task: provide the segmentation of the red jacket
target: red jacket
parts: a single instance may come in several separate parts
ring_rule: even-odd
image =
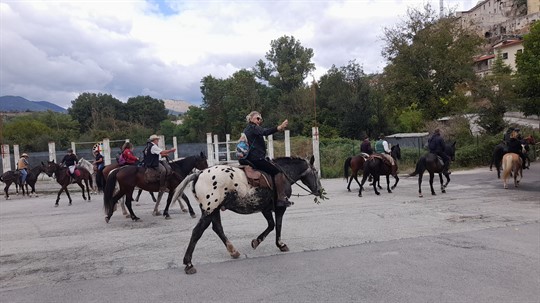
[[[122,153],[124,160],[125,158],[126,164],[135,164],[138,160],[138,158],[137,157],[133,155],[132,151],[128,148],[126,148]]]

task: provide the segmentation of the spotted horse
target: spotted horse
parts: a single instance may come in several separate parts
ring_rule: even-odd
[[[220,238],[232,258],[238,258],[240,254],[226,236],[222,227],[220,211],[225,209],[241,214],[249,214],[261,212],[267,221],[268,227],[255,239],[251,243],[254,250],[275,227],[276,231],[275,245],[282,251],[289,251],[287,245],[281,241],[282,220],[287,207],[274,207],[275,195],[273,189],[266,187],[255,187],[249,183],[246,174],[241,168],[223,165],[216,165],[195,174],[188,175],[178,186],[175,190],[173,201],[182,194],[189,183],[193,182],[192,191],[200,205],[202,212],[201,218],[193,230],[191,238],[183,260],[186,274],[195,274],[196,270],[192,263],[192,256],[196,245],[206,229],[212,224],[212,229]],[[292,157],[281,157],[273,160],[282,170],[293,184],[299,180],[309,188],[308,192],[318,197],[323,197],[323,191],[317,171],[313,165],[314,160],[313,156],[309,161],[302,158]],[[270,176],[266,175],[266,180],[271,180]]]

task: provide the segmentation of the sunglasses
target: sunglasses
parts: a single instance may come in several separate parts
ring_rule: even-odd
[[[257,122],[258,121],[261,121],[262,119],[262,117],[256,117]]]

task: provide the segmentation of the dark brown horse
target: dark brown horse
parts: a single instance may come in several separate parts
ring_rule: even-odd
[[[42,165],[38,165],[28,171],[27,177],[24,186],[19,183],[21,183],[19,171],[8,171],[0,176],[0,181],[4,182],[6,185],[4,189],[6,199],[9,199],[9,195],[8,190],[12,183],[15,183],[16,189],[16,193],[19,194],[19,187],[21,187],[22,194],[25,195],[25,194],[29,196],[33,194],[37,197],[35,189],[35,185],[37,181],[39,174],[44,171]],[[29,192],[28,186],[30,186],[32,190]]]
[[[347,181],[348,181],[347,189],[350,193],[350,186],[353,178],[360,187],[360,183],[358,180],[358,172],[364,168],[364,164],[369,155],[365,154],[361,154],[355,156],[349,157],[345,160],[344,165],[344,176]],[[349,178],[349,167],[351,170],[350,180]]]
[[[44,172],[50,177],[52,177],[54,173],[57,182],[61,187],[58,193],[55,205],[56,208],[59,204],[60,195],[64,190],[69,200],[69,205],[72,205],[72,200],[69,193],[67,186],[74,183],[78,184],[82,191],[83,199],[87,200],[85,192],[85,186],[86,188],[86,192],[88,195],[88,201],[92,200],[91,199],[90,194],[90,188],[93,182],[91,173],[83,167],[77,167],[73,177],[69,173],[69,169],[58,164],[54,161],[47,161],[47,164],[42,163]]]
[[[372,183],[374,190],[377,195],[380,195],[380,193],[377,189],[377,184],[380,184],[380,176],[385,174],[387,182],[387,189],[388,193],[392,193],[391,189],[395,189],[399,181],[399,178],[397,174],[397,160],[401,159],[401,150],[399,144],[391,147],[391,156],[393,159],[395,164],[395,168],[393,168],[382,159],[380,154],[374,154],[369,157],[366,161],[364,165],[364,172],[363,177],[361,182],[358,196],[362,197],[363,186],[367,179],[369,175],[373,176],[373,183]],[[389,176],[392,175],[395,179],[394,185],[390,188],[390,183]]]
[[[131,219],[135,221],[141,220],[134,213],[131,204],[133,199],[132,195],[135,187],[151,192],[159,192],[160,186],[158,182],[147,183],[145,179],[145,168],[132,165],[128,165],[112,170],[107,177],[104,193],[104,205],[106,217],[105,220],[108,223],[113,213],[115,205],[121,197],[125,196],[125,204],[130,214]],[[173,194],[172,193],[176,187],[185,177],[191,173],[194,168],[201,170],[208,167],[206,156],[202,153],[196,156],[190,156],[183,159],[169,162],[172,170],[172,174],[168,178],[167,186],[169,193],[166,207],[163,214],[166,219],[170,218],[168,211]],[[118,181],[119,190],[115,193],[115,186]],[[157,202],[155,210],[158,206]]]
[[[418,175],[419,197],[423,197],[421,187],[423,174],[427,170],[430,176],[430,187],[432,195],[436,195],[433,186],[434,174],[436,173],[439,175],[442,193],[446,193],[445,189],[450,181],[449,173],[445,172],[443,173],[444,166],[442,162],[438,157],[438,156],[432,153],[428,153],[428,154],[421,157],[417,162],[415,172],[409,175],[412,176]],[[445,144],[445,152],[450,158],[453,162],[455,159],[455,148],[456,142],[450,144]],[[446,176],[447,182],[443,183],[442,175]]]

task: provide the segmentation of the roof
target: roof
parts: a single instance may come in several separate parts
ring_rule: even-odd
[[[429,135],[429,133],[427,132],[424,132],[420,133],[398,133],[386,136],[386,138],[394,138],[398,139],[403,138],[409,138],[424,137]]]
[[[500,41],[493,45],[493,48],[503,48],[511,46],[511,45],[522,44],[522,40],[517,40],[511,39],[513,40],[508,40]]]
[[[480,56],[474,59],[474,62],[478,62],[488,60],[496,57],[494,56],[496,55],[492,54],[490,55],[486,55]]]

